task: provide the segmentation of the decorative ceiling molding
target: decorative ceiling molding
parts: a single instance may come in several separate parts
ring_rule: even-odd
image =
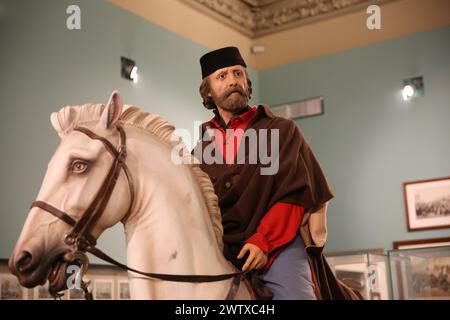
[[[252,39],[289,29],[294,28],[300,25],[316,21],[319,19],[325,19],[365,8],[373,4],[378,4],[396,0],[180,0],[194,8],[222,22]]]
[[[322,14],[300,21],[298,27],[256,38],[251,38],[225,24],[218,18],[214,18],[188,5],[186,1],[178,0],[106,0],[112,4],[126,10],[199,45],[210,50],[232,45],[239,48],[248,66],[257,70],[263,70],[273,68],[295,62],[315,58],[385,41],[392,40],[419,32],[450,26],[450,0],[388,0],[384,1],[376,0],[372,2],[359,4],[360,8],[351,7],[340,10],[336,13]],[[376,4],[381,6],[381,30],[370,30],[364,26],[368,16],[366,9],[369,4]],[[254,6],[260,5],[271,6],[276,0],[243,0],[245,4]],[[264,54],[253,54],[251,48],[256,45],[261,45],[265,47]]]

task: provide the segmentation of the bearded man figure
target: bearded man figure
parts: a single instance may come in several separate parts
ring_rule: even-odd
[[[204,106],[214,112],[214,117],[201,125],[201,140],[193,150],[193,154],[200,162],[200,168],[209,175],[219,199],[224,231],[224,254],[236,267],[249,274],[254,284],[256,278],[270,290],[272,299],[354,299],[360,297],[335,278],[322,254],[326,239],[326,213],[328,201],[333,198],[333,193],[319,164],[302,132],[293,121],[275,116],[267,105],[248,106],[252,91],[252,84],[246,71],[247,66],[237,47],[226,47],[208,53],[201,57],[202,80],[200,91]]]

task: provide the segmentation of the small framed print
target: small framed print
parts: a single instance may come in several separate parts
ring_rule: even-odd
[[[450,237],[445,237],[447,238],[443,238],[421,239],[411,240],[401,241],[397,241],[393,242],[393,245],[394,249],[401,250],[415,249],[422,248],[437,247],[446,246],[450,246]]]
[[[408,231],[414,231],[445,228],[450,228],[450,177],[436,179],[407,182],[403,184]]]
[[[74,288],[68,290],[68,299],[71,300],[84,300],[84,291],[80,289]]]
[[[110,300],[114,299],[113,292],[114,294],[114,281],[111,279],[95,279],[94,284],[94,299],[97,300]]]
[[[0,274],[0,300],[24,300],[28,299],[27,293],[29,293],[27,289],[21,286],[16,277],[10,275],[4,274]]]
[[[127,279],[119,279],[118,282],[118,300],[127,300],[131,299],[130,297],[130,293],[129,282]]]
[[[54,298],[50,293],[48,287],[48,282],[43,286],[38,286],[33,289],[33,300],[54,300]]]
[[[68,298],[68,300],[84,300],[85,298],[84,292],[82,289],[76,288],[72,288],[66,291],[69,293],[67,294]],[[83,279],[88,286],[90,289],[92,281],[88,278],[83,278]]]

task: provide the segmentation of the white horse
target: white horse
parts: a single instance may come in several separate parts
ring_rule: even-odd
[[[67,277],[65,257],[73,248],[64,238],[72,230],[67,220],[79,221],[92,203],[111,167],[114,160],[104,142],[76,129],[82,127],[107,140],[114,146],[120,145],[119,126],[125,130],[127,151],[125,162],[134,183],[129,183],[124,170],[118,171],[118,178],[103,214],[92,222],[89,234],[96,239],[108,228],[122,221],[126,235],[127,263],[132,268],[145,272],[180,275],[217,275],[234,273],[238,271],[222,254],[222,227],[218,200],[208,176],[193,161],[189,164],[175,164],[171,156],[173,148],[181,144],[180,138],[174,139],[174,127],[160,117],[144,112],[133,106],[122,106],[122,98],[114,91],[106,107],[102,104],[87,104],[80,106],[67,106],[51,116],[51,122],[61,139],[61,143],[51,159],[42,185],[36,200],[53,207],[53,211],[42,206],[32,206],[9,262],[10,269],[24,286],[31,287],[44,284],[48,280],[53,292],[65,290]],[[132,299],[224,299],[232,287],[232,279],[198,283],[169,281],[145,277],[133,272],[128,272]],[[250,299],[251,295],[245,284],[241,281],[234,299]],[[66,220],[54,216],[59,209]]]

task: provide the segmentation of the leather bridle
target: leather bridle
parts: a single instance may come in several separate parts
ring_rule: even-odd
[[[134,269],[113,259],[96,247],[97,241],[91,232],[96,223],[102,215],[108,203],[118,179],[121,169],[125,174],[129,185],[130,203],[122,221],[126,221],[131,211],[135,198],[133,178],[125,162],[127,156],[126,139],[126,135],[125,131],[121,125],[117,124],[115,128],[119,131],[120,141],[117,149],[106,139],[83,127],[76,127],[72,130],[78,131],[86,135],[90,138],[102,142],[106,149],[114,158],[113,162],[96,195],[88,207],[77,221],[68,214],[43,201],[38,200],[33,202],[31,208],[37,207],[51,214],[72,227],[69,233],[64,236],[64,243],[72,247],[72,251],[68,253],[64,256],[64,260],[69,263],[78,263],[81,267],[81,279],[87,271],[89,262],[85,252],[89,252],[100,259],[110,263],[122,269],[137,273],[146,277],[167,281],[200,283],[221,281],[233,278],[232,284],[226,298],[228,300],[233,299],[236,295],[241,280],[242,272],[214,275],[186,275],[164,274],[145,272]],[[89,300],[92,299],[92,295],[89,291],[87,286],[82,280],[82,288],[85,293],[85,298]],[[60,294],[54,293],[55,297]]]

